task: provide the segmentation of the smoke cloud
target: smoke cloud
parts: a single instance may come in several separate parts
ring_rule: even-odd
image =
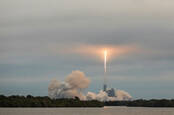
[[[123,90],[118,90],[116,91],[117,99],[118,100],[130,100],[132,98],[130,94],[127,92]]]
[[[131,100],[132,99],[131,95],[127,92],[122,90],[115,90],[115,95],[117,96],[113,97],[109,97],[107,93],[101,90],[100,91],[98,94],[96,94],[92,92],[88,92],[86,96],[87,101],[88,100],[92,100],[107,101],[113,101],[120,100],[118,101],[127,100]]]
[[[77,71],[72,71],[72,73],[68,75],[66,79],[65,78],[65,82],[60,82],[56,80],[52,80],[48,88],[48,91],[49,97],[57,99],[58,98],[73,98],[77,96],[78,97],[82,100],[85,100],[86,99],[82,92],[83,89],[88,87],[88,86],[90,82],[90,80],[85,76],[83,72]]]
[[[79,97],[80,100],[92,100],[107,101],[124,100],[130,100],[132,98],[130,94],[129,93],[122,90],[115,90],[115,97],[109,97],[107,93],[101,90],[100,90],[98,94],[97,94],[93,92],[87,92],[87,94],[85,95],[83,94],[83,90],[89,86],[90,80],[86,77],[84,73],[78,70],[74,71],[72,71],[72,73],[67,76],[64,82],[60,82],[55,79],[51,81],[51,82],[48,88],[48,93],[49,97],[53,99],[68,98],[72,98]]]

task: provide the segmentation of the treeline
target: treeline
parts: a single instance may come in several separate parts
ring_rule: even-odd
[[[96,100],[88,101],[82,101],[78,99],[80,98],[76,97],[74,98],[76,99],[51,99],[47,96],[41,97],[39,96],[35,97],[30,95],[26,96],[17,96],[19,95],[8,96],[0,95],[0,107],[103,107],[104,105],[105,104]]]
[[[126,101],[112,101],[104,102],[104,105],[107,106],[121,106],[136,107],[174,107],[174,99],[169,100],[165,99],[154,99],[148,100],[138,99],[140,100]]]
[[[40,96],[35,97],[30,95],[26,96],[20,96],[16,95],[8,96],[0,95],[0,107],[95,107],[112,106],[120,106],[137,107],[174,107],[174,99],[169,100],[165,99],[156,100],[158,99],[144,100],[143,99],[128,101],[113,101],[101,102],[96,100],[86,101],[82,101],[77,97],[76,97],[73,99],[51,99],[47,96],[40,97]]]

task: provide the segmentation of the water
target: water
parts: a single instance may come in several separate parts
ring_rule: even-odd
[[[105,107],[103,108],[0,108],[0,115],[174,115],[174,108],[152,108],[134,107]]]

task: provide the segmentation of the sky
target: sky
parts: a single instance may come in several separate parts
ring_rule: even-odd
[[[68,52],[67,49],[77,49],[86,50],[84,46],[135,46],[139,51],[117,56],[109,60],[108,59],[107,68],[108,86],[124,90],[130,93],[133,98],[143,98],[147,99],[156,98],[174,98],[174,44],[174,0],[14,0],[0,0],[0,94],[11,95],[15,94],[22,95],[32,94],[33,95],[48,95],[48,85],[52,79],[62,80],[74,70],[80,70],[86,74],[92,82],[87,90],[97,92],[102,88],[103,80],[103,62],[98,55],[88,53],[85,55],[75,52]]]

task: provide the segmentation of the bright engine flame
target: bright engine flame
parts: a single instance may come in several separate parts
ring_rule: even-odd
[[[107,50],[104,50],[104,71],[106,74],[106,68],[107,56]]]
[[[64,48],[63,46],[62,50],[60,50],[61,53],[66,54],[79,54],[85,57],[92,56],[96,56],[98,57],[96,58],[97,60],[99,55],[101,58],[101,60],[102,62],[104,58],[104,60],[105,66],[108,59],[111,60],[115,58],[116,57],[127,54],[132,53],[137,53],[139,51],[136,46],[132,45],[95,45],[81,44],[83,45],[78,45],[71,47],[66,47]],[[55,49],[57,49],[56,47]],[[106,66],[104,67],[106,68]],[[106,71],[106,69],[104,70]]]

